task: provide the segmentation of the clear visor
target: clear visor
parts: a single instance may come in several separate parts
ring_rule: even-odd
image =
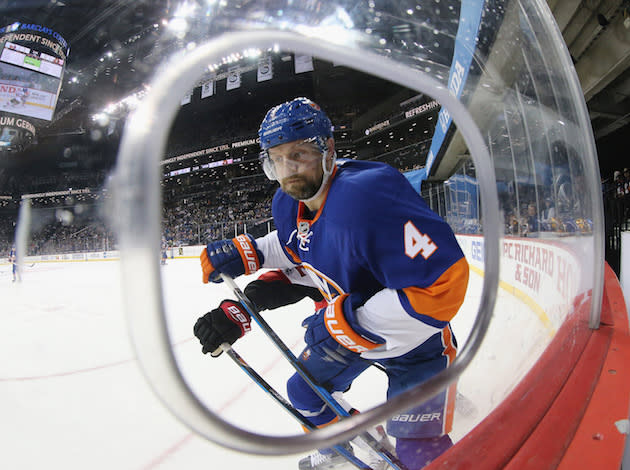
[[[298,173],[306,167],[315,164],[319,164],[326,153],[326,139],[318,136],[277,146],[261,152],[259,156],[263,169],[267,177],[271,180],[276,180]]]

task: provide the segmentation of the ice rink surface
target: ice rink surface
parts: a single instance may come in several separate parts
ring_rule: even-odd
[[[198,468],[221,469],[296,469],[299,456],[264,457],[241,454],[207,442],[178,421],[155,396],[142,374],[134,355],[122,306],[122,290],[118,261],[67,263],[42,263],[25,267],[23,283],[11,283],[10,265],[0,266],[0,283],[2,292],[0,362],[0,468],[9,470],[40,469],[140,470]],[[175,356],[187,382],[198,397],[227,420],[249,430],[280,436],[301,433],[299,425],[224,355],[215,359],[203,355],[191,329],[199,316],[215,307],[222,299],[232,297],[224,285],[202,285],[198,259],[178,259],[162,267],[163,293]],[[453,439],[458,440],[500,402],[539,356],[550,334],[527,307],[507,293],[500,292],[490,332],[474,362],[459,380]],[[292,369],[256,326],[253,332],[237,342],[234,348],[283,395]],[[297,355],[303,347],[301,320],[313,311],[312,301],[306,300],[264,315],[267,320]],[[383,373],[372,367],[356,380],[345,399],[361,410],[384,401],[387,380]],[[466,301],[452,324],[461,348],[475,318],[483,278],[472,272]],[[241,278],[238,283],[243,287],[251,279]]]

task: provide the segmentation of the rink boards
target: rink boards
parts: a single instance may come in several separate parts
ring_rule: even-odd
[[[154,396],[141,375],[127,334],[126,319],[122,307],[119,263],[95,263],[79,261],[116,260],[111,251],[100,258],[87,256],[83,259],[38,259],[25,268],[23,283],[10,284],[8,266],[0,268],[6,291],[2,316],[5,334],[0,349],[4,357],[20,358],[1,364],[0,381],[4,395],[2,414],[6,417],[1,436],[7,444],[0,466],[10,468],[31,468],[44,462],[26,448],[33,439],[42,442],[46,463],[71,469],[82,467],[86,461],[96,462],[91,468],[179,468],[209,457],[239,468],[248,464],[260,468],[295,468],[296,457],[264,458],[243,455],[207,443],[178,422]],[[578,291],[581,281],[570,261],[576,253],[554,242],[506,238],[503,248],[500,291],[489,332],[478,355],[459,380],[453,439],[460,440],[504,400],[536,362],[553,337],[572,302],[561,297],[566,288],[561,282],[571,265],[569,288]],[[175,356],[184,377],[197,396],[213,410],[244,429],[279,435],[300,433],[299,427],[225,358],[211,359],[201,354],[191,329],[197,318],[231,294],[221,286],[205,286],[199,280],[198,246],[183,248],[180,259],[169,259],[162,269],[163,294]],[[461,348],[475,319],[483,278],[483,237],[461,235],[460,242],[471,265],[471,279],[465,303],[452,323]],[[282,394],[292,369],[256,330],[238,342],[236,348]],[[303,348],[301,320],[312,311],[312,303],[306,300],[265,317],[296,354]],[[346,398],[361,410],[385,400],[385,375],[371,368],[354,383]],[[528,280],[540,275],[540,282],[523,282],[526,268]],[[251,277],[238,280],[243,286]]]

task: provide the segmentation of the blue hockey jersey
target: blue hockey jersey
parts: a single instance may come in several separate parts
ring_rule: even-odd
[[[264,267],[283,267],[278,258],[279,248],[270,246],[278,242],[286,258],[305,267],[326,298],[331,300],[338,295],[348,293],[360,299],[357,317],[362,327],[386,339],[385,348],[362,354],[367,358],[389,357],[403,354],[445,327],[462,304],[468,280],[468,265],[451,229],[446,222],[433,212],[400,172],[384,163],[348,160],[338,162],[325,201],[316,213],[311,213],[304,203],[296,201],[279,189],[273,199],[272,210],[278,233],[259,242],[265,258]]]

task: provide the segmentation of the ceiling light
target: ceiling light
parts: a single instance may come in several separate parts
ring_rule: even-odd
[[[177,6],[174,13],[174,18],[185,18],[192,17],[197,9],[197,5],[192,2],[184,1]]]
[[[188,23],[185,18],[181,17],[175,17],[168,22],[168,28],[177,35],[178,34],[182,34],[186,32],[188,28]]]

